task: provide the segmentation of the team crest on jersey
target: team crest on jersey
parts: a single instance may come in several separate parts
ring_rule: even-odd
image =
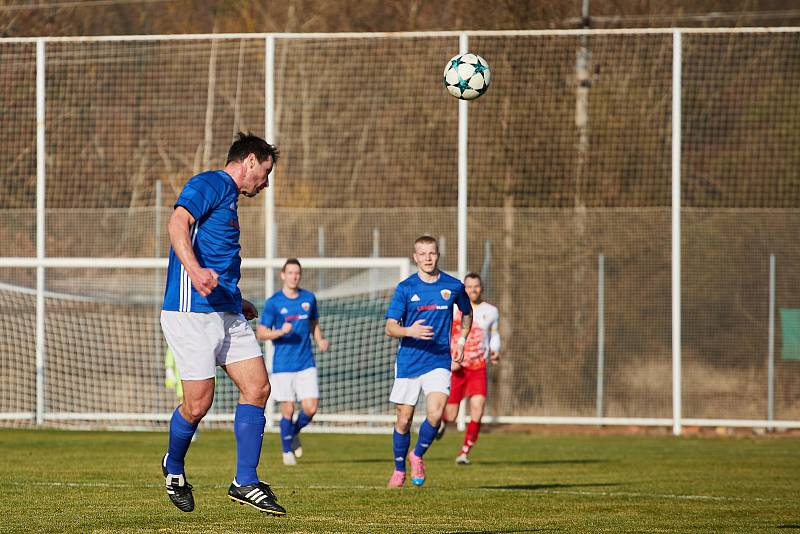
[[[444,300],[449,300],[449,299],[451,295],[451,290],[447,289],[442,289],[440,292],[441,295]]]
[[[306,302],[302,302],[301,306],[304,311],[309,311],[310,309],[310,303]]]
[[[410,301],[413,302],[418,302],[420,301],[420,297],[416,294],[415,294],[411,297]]]
[[[281,307],[280,313],[285,315],[286,314],[288,313],[288,309],[284,307],[282,309]]]

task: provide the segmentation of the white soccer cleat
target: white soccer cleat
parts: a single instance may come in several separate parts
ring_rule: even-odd
[[[467,455],[463,453],[456,457],[455,462],[460,465],[468,465],[471,463]]]
[[[292,466],[297,464],[296,458],[294,453],[290,452],[284,452],[283,455],[283,464],[288,466]]]

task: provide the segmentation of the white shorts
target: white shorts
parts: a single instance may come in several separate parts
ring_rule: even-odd
[[[449,396],[451,380],[451,370],[438,368],[428,372],[418,377],[408,378],[395,378],[394,384],[389,399],[391,403],[416,406],[421,390],[426,396],[432,392],[440,392]]]
[[[286,372],[272,373],[270,376],[271,392],[271,396],[274,400],[279,402],[292,401],[299,401],[309,398],[319,398],[318,375],[316,367],[311,367],[298,372]]]
[[[222,366],[244,360],[262,356],[261,348],[250,325],[243,315],[229,312],[211,312],[207,313],[168,311],[162,311],[160,321],[165,338],[174,356],[181,380],[201,380],[215,377],[217,364]]]

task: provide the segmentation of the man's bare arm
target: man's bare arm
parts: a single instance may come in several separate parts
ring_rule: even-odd
[[[291,323],[286,322],[281,329],[276,329],[268,328],[261,324],[257,325],[256,332],[256,338],[259,340],[269,340],[269,341],[277,339],[285,335],[291,331]]]
[[[321,352],[326,352],[330,345],[329,341],[324,337],[321,327],[318,320],[313,320],[311,324],[311,331],[316,343],[319,348]]]
[[[473,323],[473,317],[472,313],[468,314],[463,314],[461,320],[461,336],[465,340],[467,339]]]
[[[411,337],[419,339],[428,340],[433,339],[433,327],[424,324],[425,321],[421,319],[417,321],[409,327],[402,327],[396,319],[387,319],[385,329],[385,333],[389,336],[395,338]]]
[[[204,297],[208,296],[217,285],[218,274],[211,269],[205,269],[199,263],[194,253],[188,228],[196,221],[190,212],[181,206],[177,206],[173,212],[168,223],[168,231],[172,247],[176,255],[186,270],[196,290]]]
[[[462,314],[461,323],[461,332],[459,338],[456,343],[455,352],[453,359],[455,362],[459,363],[463,360],[464,354],[464,349],[473,321],[473,316],[471,312],[468,314]]]

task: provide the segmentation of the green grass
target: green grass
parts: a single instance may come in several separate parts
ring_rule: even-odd
[[[277,519],[231,503],[225,495],[235,466],[233,433],[222,431],[204,431],[189,453],[187,473],[195,489],[197,508],[192,514],[181,513],[170,504],[162,488],[159,461],[166,445],[166,434],[0,429],[0,532],[213,532],[217,533],[282,532],[459,532],[789,532],[800,527],[800,443],[794,438],[687,438],[605,435],[544,435],[494,432],[482,434],[468,466],[456,466],[453,461],[462,437],[451,431],[427,453],[428,480],[424,488],[385,489],[392,468],[390,436],[308,434],[303,437],[306,454],[295,468],[281,465],[277,435],[268,433],[259,474],[270,482],[289,516]]]

